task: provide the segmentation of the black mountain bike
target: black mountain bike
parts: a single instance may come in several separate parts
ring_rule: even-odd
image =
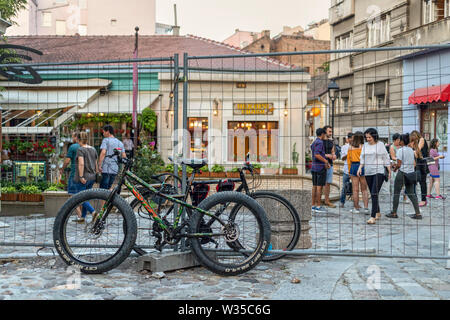
[[[187,202],[190,195],[193,206],[197,206],[208,196],[210,189],[209,185],[216,184],[216,192],[233,191],[242,192],[254,199],[264,208],[271,224],[271,229],[272,241],[269,246],[269,249],[263,259],[265,261],[272,261],[283,257],[287,254],[280,254],[270,253],[270,250],[278,250],[289,251],[294,249],[299,239],[301,231],[301,224],[299,214],[293,205],[284,197],[276,193],[268,191],[254,191],[261,183],[260,176],[256,174],[253,166],[249,160],[249,155],[247,155],[246,160],[242,168],[238,169],[240,178],[233,178],[210,180],[195,180],[196,170],[192,173],[191,177],[187,179],[186,187],[186,191],[183,197],[183,201]],[[168,194],[181,194],[181,179],[177,175],[170,173],[163,173],[152,177],[159,182],[158,188]],[[134,199],[130,204],[134,211],[145,218],[145,209],[138,199]],[[142,190],[143,197],[158,204],[165,201],[151,193]],[[147,252],[136,245],[133,249],[141,255]],[[174,211],[173,205],[169,204],[167,214]],[[248,181],[246,175],[247,171],[250,175],[250,179]],[[274,240],[273,233],[277,233],[278,237]],[[235,189],[235,183],[241,184]],[[170,156],[169,160],[174,161]]]
[[[115,149],[114,156],[122,166],[117,185],[113,190],[92,189],[81,192],[70,198],[59,211],[54,223],[53,234],[55,246],[59,254],[67,264],[77,266],[83,273],[100,273],[108,271],[118,266],[128,257],[135,244],[137,233],[136,217],[130,205],[119,195],[123,184],[137,198],[155,224],[153,231],[158,240],[155,247],[160,250],[167,244],[174,245],[184,238],[188,239],[188,244],[200,263],[211,271],[221,275],[236,275],[250,270],[260,261],[267,251],[270,240],[270,225],[263,208],[254,200],[248,196],[237,192],[225,192],[209,197],[198,206],[194,206],[183,201],[184,195],[166,194],[147,183],[130,171],[132,160],[120,157],[121,151]],[[163,205],[150,204],[131,182],[139,184],[156,197],[175,203],[179,208],[173,224],[167,220],[167,214],[163,215]],[[95,208],[94,212],[86,217],[84,223],[73,222],[72,217],[76,219],[78,210],[89,210],[89,207]],[[194,161],[183,161],[196,171],[205,164]],[[181,220],[183,211],[187,213],[187,219]]]

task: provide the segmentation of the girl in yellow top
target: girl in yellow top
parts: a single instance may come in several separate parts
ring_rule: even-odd
[[[364,176],[364,170],[359,177],[357,173],[360,165],[360,158],[362,147],[364,143],[364,134],[359,131],[354,134],[352,143],[349,147],[347,156],[347,160],[349,169],[349,173],[352,183],[353,196],[354,208],[349,212],[354,213],[360,213],[359,198],[359,192],[361,189],[364,206],[363,212],[366,214],[369,214],[368,204],[369,200],[368,193],[368,186],[366,180]]]

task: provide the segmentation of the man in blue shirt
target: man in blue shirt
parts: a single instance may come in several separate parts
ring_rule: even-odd
[[[100,184],[100,188],[106,189],[110,189],[112,185],[119,170],[119,169],[116,157],[111,158],[105,156],[109,156],[113,155],[114,149],[120,148],[122,152],[122,157],[126,159],[126,155],[123,143],[121,141],[114,137],[114,128],[110,125],[105,125],[103,128],[103,134],[104,138],[100,147],[101,152],[100,153],[98,165],[99,170],[102,174],[102,179]]]
[[[326,132],[322,127],[316,130],[317,139],[312,143],[311,148],[313,161],[311,170],[312,174],[312,180],[313,184],[312,191],[312,211],[318,213],[326,213],[325,208],[321,207],[321,198],[322,190],[326,183],[327,171],[330,167],[329,163],[325,156],[325,147],[323,142],[326,138]]]
[[[60,170],[61,175],[62,175],[69,164],[70,162],[70,172],[69,177],[67,183],[68,189],[68,193],[71,194],[75,194],[77,193],[77,189],[75,188],[74,179],[76,168],[76,156],[79,146],[80,148],[79,142],[78,135],[77,131],[72,134],[72,144],[69,148],[65,159],[62,167]]]

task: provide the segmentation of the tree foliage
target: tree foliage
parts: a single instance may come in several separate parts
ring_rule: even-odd
[[[8,21],[14,24],[15,23],[14,19],[17,18],[17,15],[20,10],[26,8],[27,0],[0,0],[0,10],[1,16],[3,19]]]

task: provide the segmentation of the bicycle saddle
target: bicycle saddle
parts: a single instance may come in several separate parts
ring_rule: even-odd
[[[177,161],[177,163],[184,164],[190,167],[195,170],[207,165],[207,159],[198,159],[194,158],[188,159],[182,158],[178,158]],[[170,156],[169,155],[169,160],[173,162],[173,158]]]

